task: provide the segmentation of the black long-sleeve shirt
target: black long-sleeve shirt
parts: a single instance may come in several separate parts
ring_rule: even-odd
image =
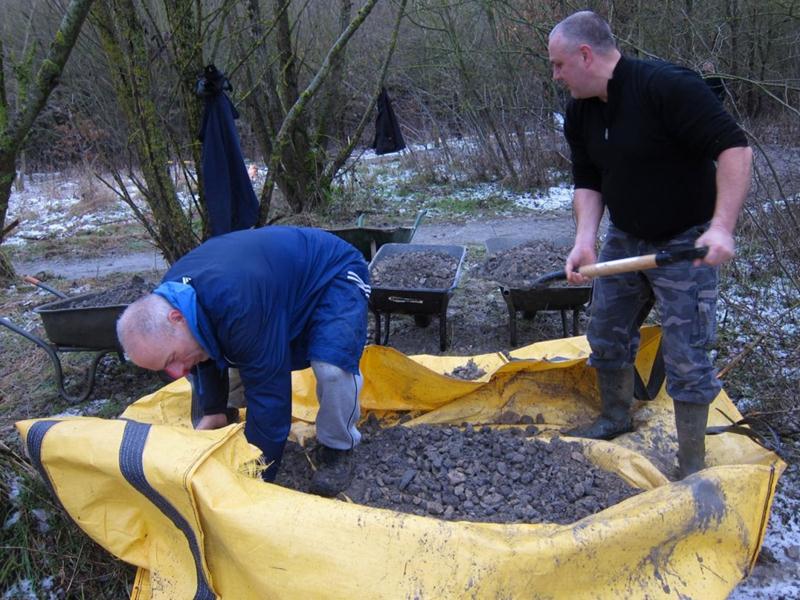
[[[663,62],[643,61],[621,57],[608,84],[608,102],[596,98],[572,100],[567,108],[564,129],[572,154],[574,186],[601,192],[603,201],[608,208],[611,221],[621,230],[648,241],[665,240],[691,227],[708,221],[713,214],[716,199],[715,160],[727,148],[748,146],[744,133],[724,109],[703,80],[691,70]]]

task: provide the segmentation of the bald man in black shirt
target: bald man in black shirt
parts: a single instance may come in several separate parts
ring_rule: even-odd
[[[654,296],[661,316],[667,389],[674,402],[679,445],[678,454],[679,476],[684,477],[705,467],[704,436],[709,406],[721,389],[706,349],[714,339],[718,267],[734,255],[733,231],[750,184],[752,155],[744,134],[696,72],[667,63],[635,60],[620,55],[607,22],[592,11],[581,11],[560,22],[550,33],[548,49],[554,77],[568,88],[572,97],[566,112],[564,131],[571,150],[575,190],[573,204],[576,221],[576,239],[565,266],[570,283],[587,282],[575,269],[598,260],[594,247],[604,210],[608,208],[610,225],[599,259],[604,261],[690,246],[708,246],[706,257],[691,264],[664,266],[646,272],[600,277],[594,284],[591,318],[587,334],[592,349],[589,364],[597,369],[602,409],[599,419],[568,434],[605,440],[632,430],[633,364],[639,343],[639,315]]]

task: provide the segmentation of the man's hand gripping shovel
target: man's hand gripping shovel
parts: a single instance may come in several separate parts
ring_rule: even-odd
[[[592,278],[604,276],[645,270],[689,260],[696,260],[704,258],[708,251],[708,247],[703,246],[691,248],[658,252],[652,254],[637,256],[585,265],[578,268],[577,272],[586,277]],[[563,269],[545,274],[534,281],[534,285],[539,285],[553,281],[564,280],[568,277]]]

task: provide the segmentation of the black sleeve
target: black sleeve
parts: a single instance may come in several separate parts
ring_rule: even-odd
[[[582,131],[582,121],[578,103],[571,100],[567,107],[564,123],[564,135],[570,148],[572,165],[573,182],[576,189],[581,188],[590,189],[601,192],[602,180],[601,173],[591,160],[585,146]]]
[[[668,132],[689,151],[716,160],[720,153],[729,148],[748,146],[747,138],[742,130],[716,97],[704,80],[692,71],[671,64],[658,72],[649,82],[648,90],[650,97]]]

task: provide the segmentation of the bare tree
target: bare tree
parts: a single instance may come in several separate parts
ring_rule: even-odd
[[[292,36],[297,21],[292,21],[286,0],[274,0],[272,7],[271,47],[258,46],[254,53],[262,69],[250,66],[246,71],[251,88],[262,93],[249,95],[247,103],[256,125],[260,146],[269,166],[267,179],[261,192],[259,224],[267,223],[273,189],[276,183],[293,212],[315,209],[326,201],[333,178],[343,162],[339,151],[343,146],[352,152],[353,144],[342,138],[342,123],[334,118],[341,111],[344,100],[346,49],[351,39],[368,17],[378,0],[367,0],[352,19],[352,0],[339,0],[338,28],[337,37],[317,66],[309,65],[308,58],[300,54],[297,39]],[[252,44],[256,45],[264,36],[263,19],[259,3],[253,0],[247,4]],[[402,0],[379,81],[385,79],[385,70],[396,45],[396,34],[407,0]],[[304,90],[300,86],[301,69],[305,66],[314,70]],[[363,129],[363,117],[350,139],[357,142]],[[365,112],[369,112],[374,104],[368,103]]]
[[[92,0],[71,0],[65,12],[63,19],[46,55],[39,65],[37,72],[25,94],[25,99],[18,111],[12,111],[9,105],[5,79],[4,46],[0,39],[0,245],[6,233],[5,222],[11,190],[16,174],[16,161],[34,121],[44,107],[50,94],[59,82],[59,78],[73,48],[92,4]],[[0,278],[12,278],[15,274],[11,263],[0,248]]]
[[[305,51],[298,34],[301,21],[309,18],[307,5],[295,7],[290,0],[272,0],[268,19],[261,1],[249,0],[243,15],[233,0],[206,3],[193,0],[154,0],[148,4],[125,0],[98,0],[92,13],[92,23],[101,40],[119,104],[125,116],[129,146],[133,152],[127,173],[114,172],[114,182],[107,182],[126,201],[169,262],[175,260],[208,235],[201,171],[194,168],[200,161],[200,146],[194,136],[201,121],[201,102],[194,94],[195,79],[203,66],[215,61],[233,80],[246,82],[235,90],[234,102],[246,102],[260,148],[269,165],[269,175],[262,191],[259,225],[266,223],[273,189],[276,182],[294,212],[318,207],[328,197],[331,182],[362,133],[367,119],[363,118],[349,131],[339,115],[351,92],[346,87],[346,47],[379,0],[366,0],[356,12],[353,0],[339,0],[335,34],[329,46],[320,45],[321,54]],[[167,166],[189,164],[184,170],[190,202],[180,195]],[[406,0],[400,0],[394,37],[383,65],[388,63]],[[126,181],[134,180],[145,205],[127,191]],[[373,105],[365,102],[365,116]]]
[[[116,190],[131,208],[139,221],[143,224],[168,262],[174,262],[197,244],[198,238],[193,231],[189,213],[181,206],[168,166],[173,154],[155,99],[155,86],[149,65],[150,51],[140,16],[132,0],[98,0],[92,12],[91,21],[100,36],[110,68],[119,103],[128,122],[130,144],[135,149],[138,166],[141,170],[143,181],[138,181],[132,168],[128,174],[135,182],[150,211],[144,211],[129,193],[120,174],[116,173]],[[185,35],[181,29],[189,20],[175,19],[177,29],[174,36],[177,49],[183,50]],[[169,8],[177,12],[179,4],[187,10],[194,2],[185,1],[170,4]],[[186,110],[195,124],[199,123],[198,111]],[[178,88],[190,85],[182,72],[178,82]],[[191,103],[183,93],[186,106],[191,107]]]

